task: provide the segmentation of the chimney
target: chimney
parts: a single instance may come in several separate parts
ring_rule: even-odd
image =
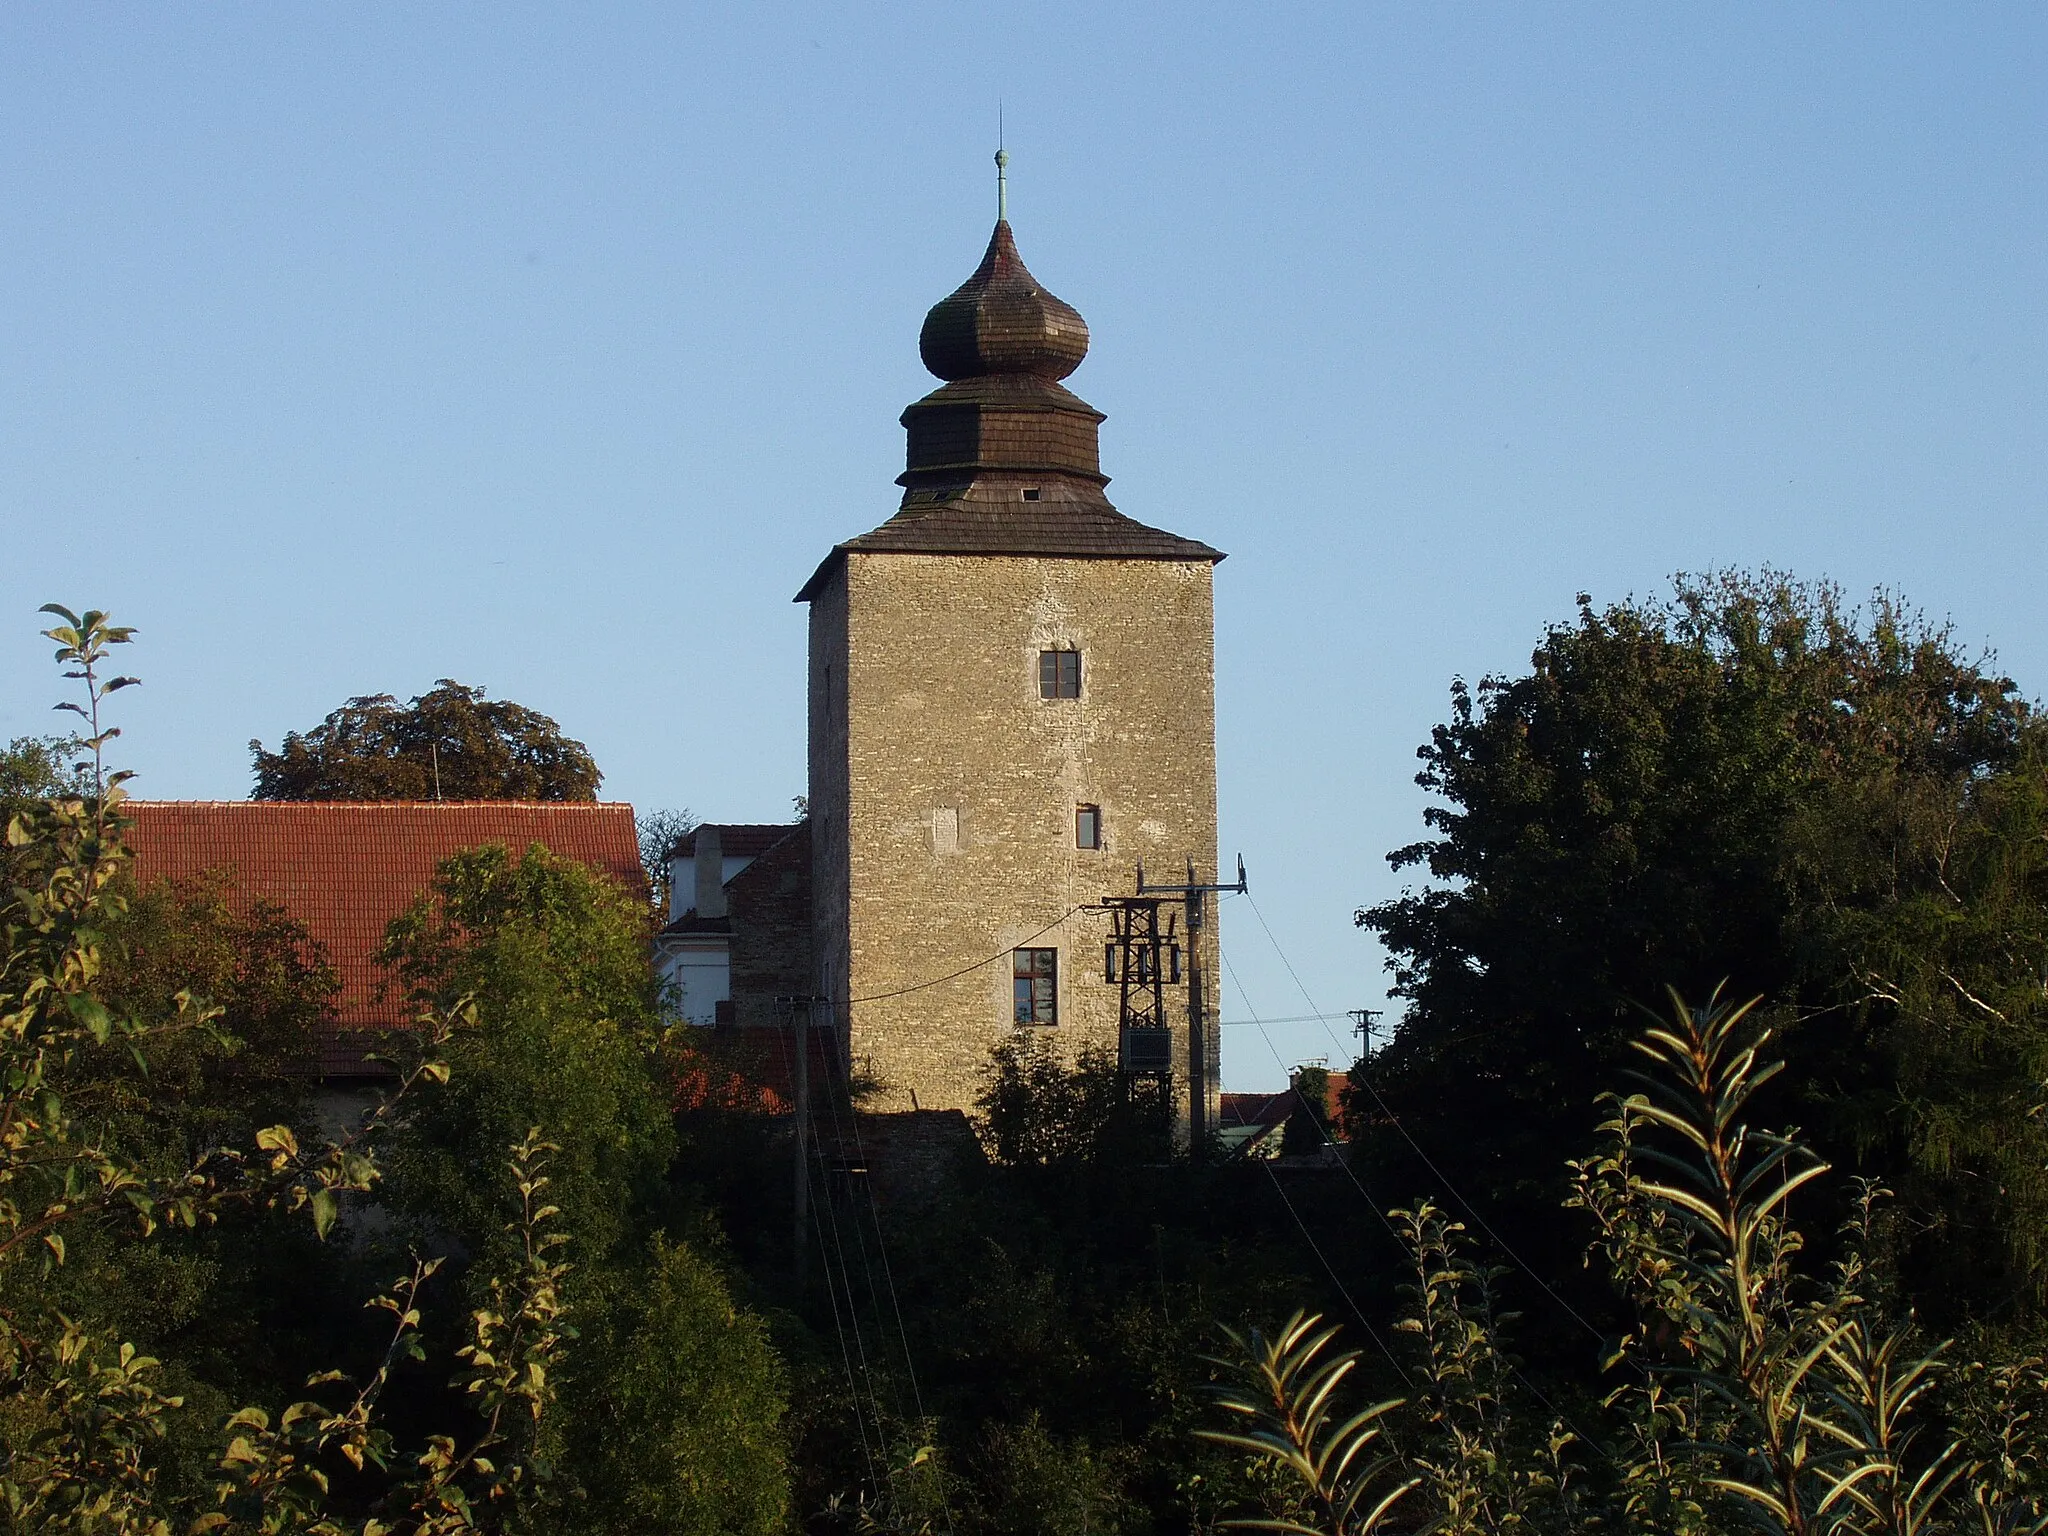
[[[668,864],[668,918],[672,920],[681,916],[691,908],[694,891],[694,855],[685,855],[678,852],[671,855]]]
[[[723,860],[721,831],[717,825],[700,825],[695,832],[694,849],[695,871],[695,911],[698,918],[723,918],[727,916],[727,906],[723,888]]]

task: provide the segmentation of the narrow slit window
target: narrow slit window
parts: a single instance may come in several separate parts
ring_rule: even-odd
[[[1042,699],[1079,698],[1081,690],[1081,656],[1078,650],[1048,650],[1040,652],[1040,686]]]
[[[1014,1022],[1018,1025],[1057,1025],[1057,950],[1050,948],[1021,948],[1014,951]]]
[[[1100,808],[1092,805],[1077,806],[1075,821],[1077,847],[1083,849],[1098,850],[1102,848],[1102,822]]]

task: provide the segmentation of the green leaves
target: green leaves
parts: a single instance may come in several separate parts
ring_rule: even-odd
[[[1197,1437],[1267,1461],[1291,1476],[1322,1521],[1312,1526],[1290,1518],[1240,1518],[1223,1521],[1224,1528],[1300,1533],[1304,1536],[1362,1536],[1388,1528],[1396,1506],[1422,1481],[1417,1475],[1401,1476],[1395,1458],[1381,1450],[1385,1417],[1401,1405],[1398,1399],[1384,1401],[1339,1420],[1334,1401],[1339,1388],[1358,1362],[1355,1351],[1321,1358],[1338,1330],[1320,1326],[1322,1318],[1297,1312],[1275,1335],[1223,1329],[1234,1354],[1210,1361],[1238,1380],[1214,1389],[1217,1405],[1244,1425],[1236,1430],[1197,1430]]]
[[[49,769],[43,787],[63,791],[23,802],[8,818],[5,882],[0,882],[0,1286],[0,1349],[8,1432],[0,1448],[0,1521],[10,1530],[67,1530],[99,1536],[170,1536],[173,1499],[157,1482],[167,1421],[184,1402],[157,1389],[158,1361],[130,1344],[99,1333],[57,1310],[56,1268],[80,1254],[129,1258],[169,1228],[198,1230],[232,1208],[306,1210],[319,1237],[331,1235],[348,1194],[369,1191],[379,1175],[371,1144],[405,1093],[423,1080],[446,1082],[447,1068],[434,1053],[469,1010],[461,1000],[433,1016],[398,1091],[346,1139],[307,1145],[284,1123],[255,1131],[253,1149],[194,1138],[205,1150],[187,1160],[187,1140],[120,1135],[108,1063],[132,1058],[140,1075],[183,1037],[217,1044],[211,1026],[221,1011],[199,998],[177,967],[151,992],[131,968],[120,978],[146,1000],[110,996],[107,952],[131,942],[119,774],[104,774],[99,751],[115,733],[100,724],[98,702],[134,680],[99,680],[106,649],[131,637],[99,613],[52,608],[60,657],[87,686],[76,711],[92,724],[88,781],[64,786]],[[395,1362],[419,1357],[417,1291],[439,1262],[427,1261],[396,1286],[395,1327],[383,1365],[350,1405],[336,1412],[307,1397],[274,1417],[249,1406],[228,1420],[221,1460],[222,1508],[191,1523],[200,1532],[244,1524],[253,1531],[338,1536],[349,1523],[328,1510],[327,1455],[360,1470],[385,1467],[389,1443],[370,1415]],[[537,1402],[552,1392],[546,1349],[521,1351],[520,1391]],[[492,1479],[518,1478],[522,1462],[502,1453],[489,1462]],[[30,1253],[43,1269],[12,1284],[8,1267]],[[416,1530],[458,1530],[439,1506]],[[337,1383],[338,1373],[319,1372],[308,1388]],[[151,1095],[179,1089],[149,1081]]]
[[[317,1236],[324,1240],[331,1229],[338,1213],[338,1199],[333,1189],[323,1187],[313,1192],[308,1200]]]
[[[1806,1273],[1793,1205],[1828,1169],[1796,1136],[1750,1125],[1757,1091],[1780,1072],[1753,1004],[1690,1006],[1674,991],[1668,1016],[1634,1042],[1647,1067],[1629,1097],[1610,1096],[1605,1146],[1574,1167],[1573,1205],[1596,1223],[1594,1250],[1639,1318],[1605,1363],[1619,1382],[1604,1401],[1605,1455],[1613,1471],[1602,1502],[1569,1488],[1561,1453],[1574,1436],[1554,1426],[1546,1465],[1516,1421],[1513,1363],[1500,1352],[1492,1287],[1503,1275],[1464,1256],[1461,1227],[1428,1202],[1395,1213],[1412,1252],[1411,1311],[1396,1331],[1416,1345],[1400,1456],[1381,1451],[1381,1485],[1404,1478],[1442,1536],[1607,1529],[1661,1536],[1727,1536],[1741,1529],[1773,1536],[2039,1536],[2048,1529],[2048,1452],[2036,1417],[2048,1404],[2048,1368],[2038,1360],[1950,1369],[1945,1344],[1928,1348],[1869,1296],[1882,1288],[1868,1264],[1886,1191],[1860,1183],[1827,1276]],[[1303,1510],[1229,1524],[1329,1536],[1370,1528],[1355,1478],[1366,1447],[1357,1437],[1397,1404],[1334,1424],[1332,1399],[1355,1357],[1319,1360],[1335,1332],[1297,1315],[1274,1340],[1230,1335],[1237,1352],[1220,1403],[1246,1427],[1201,1434],[1281,1469]]]
[[[356,696],[307,733],[289,733],[274,754],[252,740],[256,777],[254,798],[270,800],[503,800],[592,801],[602,778],[584,745],[565,737],[554,719],[510,701],[488,701],[482,689],[443,679],[428,693],[401,707],[391,695]]]
[[[1390,855],[1396,867],[1426,869],[1427,885],[1356,915],[1384,940],[1408,1014],[1370,1067],[1368,1138],[1383,1167],[1419,1174],[1409,1137],[1464,1195],[1539,1222],[1560,1191],[1554,1170],[1583,1151],[1586,1107],[1629,1061],[1636,1007],[1673,985],[1698,998],[1723,977],[1802,1025],[1785,1040],[1816,1147],[1884,1175],[1912,1215],[1893,1236],[1911,1251],[1905,1279],[1924,1315],[1959,1316],[1966,1305],[2048,1309],[2048,1117],[2029,1113],[2048,1072],[2048,1003],[2038,983],[2048,932],[2048,732],[2011,679],[1885,594],[1853,609],[1838,591],[1769,571],[1678,577],[1668,597],[1581,608],[1540,635],[1528,667],[1454,688],[1448,714],[1421,751],[1428,839]]]
[[[1730,1008],[1716,996],[1696,1010],[1672,993],[1670,1024],[1646,1031],[1635,1047],[1652,1065],[1642,1092],[1617,1102],[1607,1151],[1578,1165],[1577,1205],[1593,1214],[1615,1279],[1647,1315],[1667,1320],[1669,1336],[1647,1327],[1623,1342],[1619,1360],[1639,1374],[1610,1398],[1636,1421],[1631,1482],[1666,1505],[1716,1502],[1757,1530],[1801,1536],[1901,1536],[1951,1529],[1966,1469],[1958,1443],[1915,1457],[1913,1420],[1939,1379],[1941,1349],[1915,1354],[1907,1328],[1886,1326],[1859,1290],[1877,1190],[1864,1189],[1831,1283],[1815,1287],[1793,1264],[1803,1242],[1788,1210],[1795,1195],[1828,1170],[1795,1137],[1752,1130],[1744,1118],[1755,1094],[1779,1069],[1759,1054],[1772,1037],[1751,1018],[1753,1003]],[[1682,1440],[1671,1436],[1661,1421],[1672,1390],[1693,1394]],[[1670,1172],[1670,1178],[1648,1179],[1635,1170],[1644,1159]]]

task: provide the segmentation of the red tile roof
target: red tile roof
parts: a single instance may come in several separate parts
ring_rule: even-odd
[[[778,1115],[793,1112],[797,1028],[777,1025],[740,1028],[686,1029],[677,1033],[678,1054],[671,1065],[673,1104],[678,1111],[716,1109]],[[823,1029],[808,1032],[810,1086],[821,1095],[845,1077],[834,1038]]]
[[[429,885],[438,861],[459,850],[499,843],[521,852],[534,843],[605,872],[643,901],[648,897],[631,806],[623,803],[436,802],[224,802],[130,801],[124,808],[134,821],[127,838],[141,885],[226,869],[244,892],[279,903],[323,945],[342,982],[334,1019],[341,1030],[383,1029],[410,1022],[402,996],[383,997],[385,974],[373,958],[389,922]],[[325,1071],[360,1070],[360,1050],[346,1067],[329,1047],[322,1052]]]
[[[1220,1094],[1221,1105],[1220,1124],[1226,1127],[1273,1126],[1282,1124],[1297,1106],[1293,1090],[1289,1089],[1274,1094],[1253,1092],[1224,1092]]]
[[[1283,1124],[1299,1106],[1301,1100],[1291,1086],[1276,1093],[1221,1093],[1220,1124],[1225,1127],[1271,1127]],[[1348,1087],[1348,1073],[1328,1072],[1323,1109],[1338,1140],[1347,1140],[1343,1117],[1343,1097]]]

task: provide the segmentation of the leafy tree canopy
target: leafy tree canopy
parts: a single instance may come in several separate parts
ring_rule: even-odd
[[[535,844],[517,857],[501,844],[456,853],[440,863],[432,889],[392,923],[382,957],[425,1004],[445,1006],[460,998],[473,999],[475,1022],[448,1042],[451,1082],[405,1121],[392,1154],[391,1198],[432,1227],[468,1235],[495,1231],[485,1173],[501,1162],[506,1129],[546,1122],[558,1147],[551,1171],[565,1227],[586,1257],[615,1252],[632,1231],[634,1206],[662,1184],[673,1149],[672,1128],[651,1069],[656,1023],[645,910],[602,874]]]
[[[518,855],[498,844],[454,854],[440,863],[432,889],[390,925],[383,958],[425,1004],[471,1000],[470,1020],[445,1043],[450,1079],[438,1093],[415,1104],[394,1126],[384,1196],[413,1241],[454,1238],[491,1274],[511,1258],[491,1187],[507,1127],[544,1123],[551,1127],[550,1202],[577,1258],[562,1288],[580,1347],[559,1423],[561,1468],[542,1529],[582,1532],[673,1531],[767,1536],[783,1529],[788,1495],[785,1371],[759,1318],[733,1300],[718,1262],[719,1234],[694,1222],[687,1245],[669,1232],[674,1126],[657,1066],[661,1033],[648,957],[648,911],[601,873],[535,845]]]
[[[355,697],[308,733],[289,732],[276,753],[252,739],[257,800],[486,800],[593,801],[602,776],[582,743],[566,738],[554,719],[511,701],[485,699],[484,690],[444,679],[405,707],[386,694]]]
[[[976,1101],[989,1157],[1002,1166],[1026,1168],[1069,1168],[1165,1158],[1170,1147],[1171,1103],[1157,1084],[1137,1084],[1120,1072],[1115,1054],[1098,1045],[1083,1046],[1070,1066],[1054,1046],[1036,1034],[1021,1032],[1000,1042],[992,1051]]]
[[[1434,837],[1391,854],[1396,868],[1424,867],[1437,883],[1356,914],[1384,940],[1407,1015],[1350,1108],[1381,1127],[1379,1152],[1411,1159],[1417,1148],[1466,1193],[1539,1208],[1589,1129],[1591,1100],[1623,1056],[1638,1010],[1670,986],[1703,994],[1723,979],[1791,1019],[1796,1090],[1830,1154],[1864,1162],[1893,1181],[1933,1252],[1968,1253],[1978,1290],[2004,1285],[2015,1262],[2038,1291],[2047,1275],[2033,1237],[2048,1209],[2039,1116],[2029,1114],[2048,1065],[2048,1026],[2039,979],[2045,954],[2043,729],[2013,682],[1963,653],[1953,635],[1883,596],[1855,610],[1834,590],[1767,572],[1678,579],[1670,600],[1619,603],[1549,630],[1525,675],[1454,684],[1451,718],[1420,751]]]

